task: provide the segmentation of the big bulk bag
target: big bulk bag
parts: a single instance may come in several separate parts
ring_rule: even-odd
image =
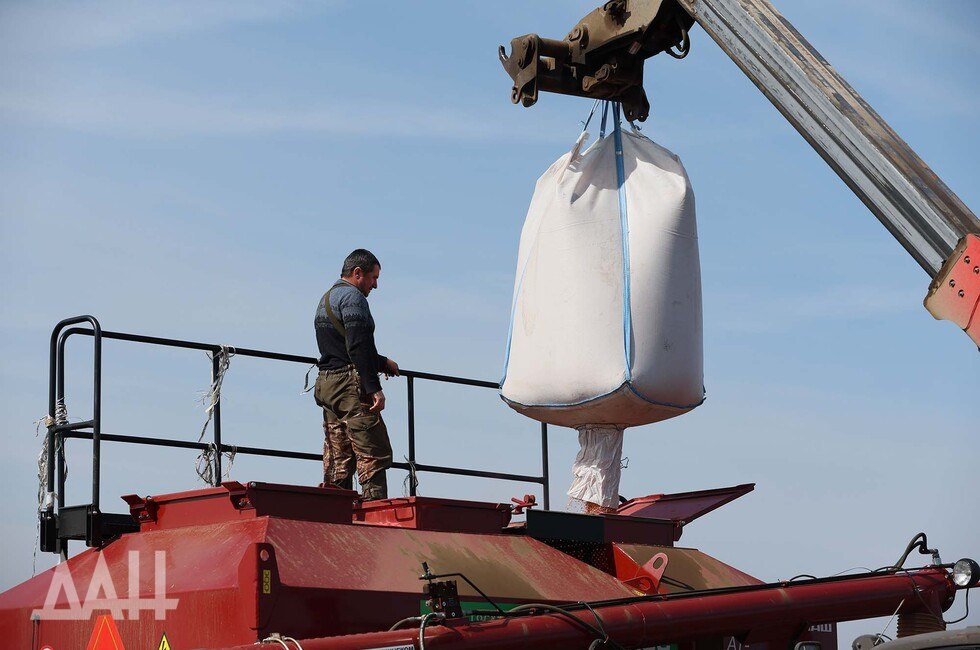
[[[616,119],[613,132],[582,152],[581,141],[538,179],[521,235],[501,397],[514,409],[541,422],[578,428],[597,427],[620,429],[661,421],[684,413],[701,404],[704,400],[701,284],[694,195],[686,172],[678,157],[641,134],[621,131]]]

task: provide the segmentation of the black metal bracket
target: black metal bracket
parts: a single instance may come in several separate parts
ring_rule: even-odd
[[[444,614],[447,619],[464,617],[459,599],[457,584],[453,579],[445,581],[432,581],[423,585],[423,594],[426,600],[426,604],[435,612]]]
[[[676,58],[683,58],[689,49],[688,31],[694,23],[693,18],[673,0],[645,0],[641,2],[622,0],[611,0],[587,15],[561,41],[528,34],[512,39],[509,57],[502,45],[497,52],[500,62],[512,80],[511,101],[528,107],[536,103],[540,91],[622,102],[625,119],[644,121],[649,115],[650,105],[643,87],[643,60],[664,51]],[[671,49],[676,46],[680,49],[676,53]]]
[[[99,547],[126,533],[137,532],[140,526],[130,514],[104,513],[95,508],[90,504],[59,508],[58,512],[43,511],[39,514],[40,538],[40,550],[47,552],[60,552],[67,547],[67,540],[83,541],[90,547]]]
[[[432,574],[426,561],[422,561],[423,574],[418,579],[427,581],[423,588],[423,593],[433,611],[444,613],[447,618],[457,618],[463,616],[459,602],[457,585],[456,581],[435,582],[437,578],[460,577],[500,614],[505,614],[504,610],[474,583],[462,573],[457,572],[437,574]]]

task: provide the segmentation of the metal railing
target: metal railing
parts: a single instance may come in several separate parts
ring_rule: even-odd
[[[209,352],[212,360],[212,382],[218,373],[221,345],[103,330],[95,317],[87,315],[64,319],[55,326],[50,341],[49,394],[49,414],[56,416],[65,396],[65,350],[68,340],[74,335],[92,336],[94,340],[93,415],[91,419],[73,423],[52,421],[47,429],[46,510],[48,519],[57,521],[54,505],[56,499],[59,513],[65,506],[66,476],[64,442],[69,439],[92,440],[92,501],[87,508],[97,516],[100,512],[101,442],[127,443],[212,452],[214,486],[220,482],[222,473],[222,453],[230,453],[294,459],[322,461],[322,454],[255,447],[231,445],[222,439],[220,396],[215,401],[212,419],[212,440],[197,442],[165,438],[107,433],[102,430],[101,413],[102,389],[102,343],[106,339]],[[546,510],[550,505],[548,457],[548,429],[545,423],[540,424],[542,463],[542,475],[536,476],[424,464],[416,462],[415,379],[493,389],[500,387],[494,382],[401,369],[400,374],[406,378],[407,392],[407,410],[408,462],[393,462],[392,467],[408,471],[411,475],[409,482],[410,494],[416,496],[416,472],[425,472],[533,483],[542,485],[543,506]],[[234,355],[312,365],[318,360],[313,357],[234,347]],[[74,327],[85,322],[91,327]]]

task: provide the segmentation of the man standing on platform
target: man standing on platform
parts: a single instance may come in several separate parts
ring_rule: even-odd
[[[315,402],[323,408],[324,446],[324,484],[352,489],[355,469],[364,500],[387,499],[386,469],[391,466],[392,452],[387,430],[381,415],[385,405],[385,397],[380,385],[379,373],[383,372],[387,377],[398,376],[400,367],[394,361],[378,354],[374,340],[375,325],[366,297],[377,287],[381,266],[377,258],[366,249],[357,249],[345,258],[340,279],[325,293],[318,306],[315,317],[315,332],[320,355],[318,363],[319,371],[314,391]]]

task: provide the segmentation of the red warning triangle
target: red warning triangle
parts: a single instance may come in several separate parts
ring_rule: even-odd
[[[94,630],[85,650],[125,650],[125,647],[120,636],[118,629],[111,615],[102,615],[97,618]]]

